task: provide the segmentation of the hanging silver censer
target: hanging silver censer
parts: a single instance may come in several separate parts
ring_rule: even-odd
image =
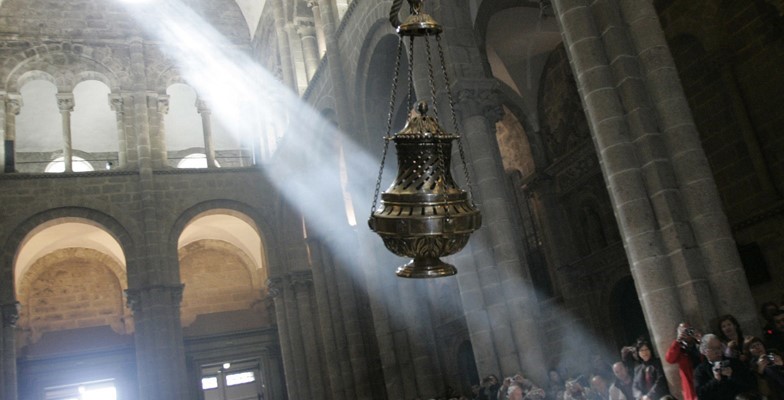
[[[470,189],[470,181],[459,134],[449,134],[442,129],[438,122],[437,109],[433,103],[434,116],[428,115],[429,109],[427,102],[420,101],[411,111],[404,129],[390,138],[391,122],[394,109],[394,98],[399,72],[396,68],[393,84],[393,96],[383,154],[369,224],[370,228],[381,237],[386,247],[396,255],[412,258],[410,262],[398,268],[397,276],[411,278],[426,278],[456,275],[457,269],[439,258],[457,253],[465,247],[471,234],[481,226],[481,216],[468,193],[457,186],[450,174],[452,142],[457,140],[466,178]],[[401,0],[397,0],[393,6],[392,19],[401,38],[398,50],[398,59],[402,51],[403,36],[411,39],[409,50],[413,51],[414,37],[423,36],[427,39],[433,35],[436,39],[451,109],[453,126],[458,129],[439,36],[442,30],[439,24],[429,16],[421,12],[422,0],[408,0],[411,7],[411,15],[402,25],[395,22]],[[389,141],[394,141],[398,157],[398,174],[391,186],[381,194],[381,207],[376,208],[387,149]],[[435,102],[435,86],[431,68],[431,92]],[[430,43],[426,39],[426,50],[430,61]],[[409,68],[414,68],[410,61]]]

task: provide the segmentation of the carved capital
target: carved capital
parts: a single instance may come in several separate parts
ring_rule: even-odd
[[[503,111],[498,93],[495,87],[473,87],[471,88],[462,88],[457,91],[457,97],[455,107],[457,112],[464,118],[475,116],[483,116],[487,119],[489,124],[493,126],[503,118]]]
[[[2,311],[3,323],[3,327],[15,327],[17,322],[19,318],[20,310],[21,306],[19,302],[13,303],[0,305],[0,310]]]
[[[23,104],[21,96],[9,96],[6,100],[6,113],[9,115],[19,115],[20,111]]]
[[[123,100],[121,95],[119,94],[114,93],[110,93],[108,97],[108,100],[110,107],[111,110],[117,112],[118,114],[122,114],[123,112]]]
[[[158,96],[157,105],[157,111],[161,114],[167,114],[169,111],[170,102],[169,104],[170,96],[168,95],[160,95]]]
[[[289,282],[292,288],[297,288],[298,286],[307,287],[311,286],[313,282],[312,272],[308,271],[299,271],[293,272],[289,275]]]
[[[181,303],[184,290],[184,283],[177,285],[153,285],[142,288],[132,289],[126,289],[124,292],[127,306],[135,313],[142,311],[144,303],[157,303],[162,300],[166,300],[165,296],[169,296],[168,300],[170,300],[172,305],[178,305]]]
[[[58,107],[61,112],[72,112],[74,108],[74,97],[73,93],[57,93],[56,96]]]
[[[271,278],[267,280],[267,289],[269,296],[273,298],[278,297],[282,294],[282,278]]]
[[[312,1],[308,1],[307,6],[312,9],[312,8],[316,8],[319,7],[319,2],[316,0],[310,0]]]
[[[196,99],[195,105],[199,114],[210,114],[210,109],[207,103],[203,100],[199,98]]]

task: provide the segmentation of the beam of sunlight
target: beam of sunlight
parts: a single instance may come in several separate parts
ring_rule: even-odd
[[[263,169],[266,174],[292,205],[306,217],[309,227],[327,236],[348,226],[347,220],[354,216],[346,216],[345,193],[367,193],[367,204],[369,212],[373,184],[380,160],[375,155],[371,155],[338,130],[333,124],[281,83],[268,71],[252,59],[248,53],[247,44],[230,42],[200,16],[179,0],[155,1],[149,5],[129,4],[126,8],[153,40],[160,45],[164,55],[173,60],[185,81],[195,89],[199,97],[209,104],[212,114],[238,140],[244,138],[269,139],[266,135],[274,135],[278,145],[277,151]],[[346,187],[347,180],[342,176],[337,158],[341,151],[347,155],[346,167],[352,178]]]

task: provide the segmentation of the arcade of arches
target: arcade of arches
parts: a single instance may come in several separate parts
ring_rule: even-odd
[[[778,1],[670,0],[430,0],[424,9],[446,27],[441,39],[451,87],[432,92],[444,110],[453,94],[457,126],[442,118],[443,127],[461,132],[472,190],[485,222],[462,251],[448,260],[459,268],[457,276],[432,280],[401,280],[392,273],[404,261],[388,253],[363,221],[371,205],[386,126],[401,130],[413,99],[430,99],[424,48],[402,46],[401,71],[412,67],[410,90],[402,89],[388,110],[399,39],[387,19],[391,0],[166,0],[147,2],[116,0],[0,0],[0,300],[0,400],[113,399],[167,400],[318,399],[413,399],[468,394],[481,375],[523,373],[544,385],[547,368],[558,367],[579,375],[597,353],[609,361],[640,334],[650,337],[660,355],[671,344],[677,323],[686,320],[706,331],[713,331],[717,315],[734,314],[746,332],[760,332],[759,306],[766,301],[784,302],[784,74],[784,8]],[[395,155],[390,153],[382,171],[384,185],[395,175]],[[673,393],[680,393],[677,366],[665,367]]]

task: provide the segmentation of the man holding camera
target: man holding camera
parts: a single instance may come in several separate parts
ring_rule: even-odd
[[[694,385],[694,372],[695,366],[699,365],[701,359],[698,345],[701,334],[694,329],[689,323],[683,322],[677,327],[677,336],[665,354],[666,361],[671,364],[678,364],[680,374],[683,398],[685,400],[696,400],[697,397]]]
[[[696,393],[700,400],[733,400],[739,394],[756,389],[756,379],[750,370],[738,360],[724,357],[722,344],[717,336],[708,333],[701,338],[700,350],[706,359],[695,369],[694,376]]]

